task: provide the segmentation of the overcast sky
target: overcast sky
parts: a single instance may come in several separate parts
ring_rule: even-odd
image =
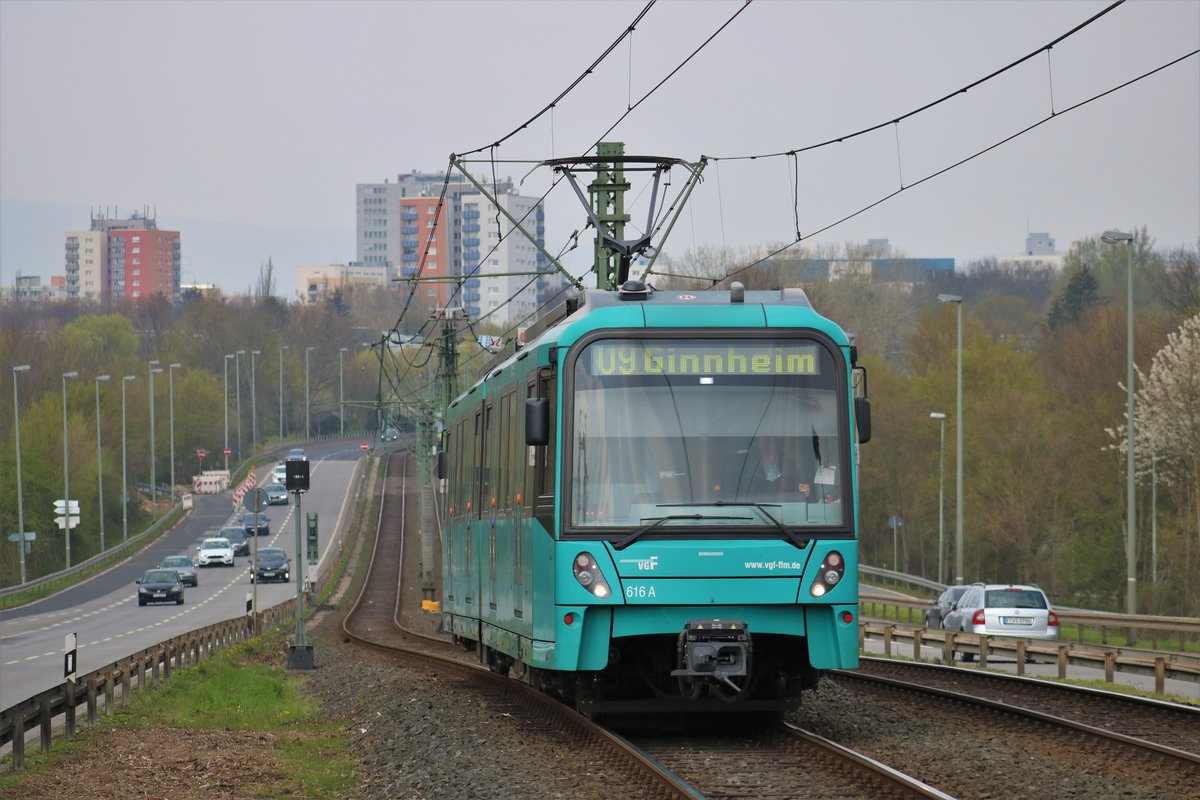
[[[17,275],[63,273],[63,231],[87,228],[89,208],[156,209],[160,227],[181,230],[185,281],[213,282],[231,291],[246,289],[267,257],[275,261],[279,294],[296,292],[296,266],[354,260],[355,184],[446,168],[449,156],[493,143],[537,113],[582,73],[642,11],[646,0],[591,2],[73,2],[0,0],[0,285]],[[1160,247],[1195,246],[1200,238],[1200,57],[1195,57],[1067,114],[1066,108],[1200,48],[1200,0],[1131,0],[1041,55],[945,104],[872,134],[790,158],[723,160],[800,148],[896,118],[981,78],[1045,45],[1109,6],[1109,2],[800,2],[756,0],[607,136],[626,143],[626,153],[688,159],[716,156],[664,250],[677,257],[691,247],[783,242],[812,232],[1057,112],[1054,120],[813,238],[813,245],[886,238],[907,256],[968,259],[1020,253],[1027,231],[1051,233],[1060,249],[1106,228],[1146,226]],[[534,162],[580,154],[741,8],[742,0],[658,1],[626,41],[556,107],[496,150],[496,158]],[[587,218],[565,182],[547,198],[547,249],[557,253]],[[541,195],[554,176],[529,164],[497,164],[497,175],[523,179],[521,194]],[[649,192],[636,179],[629,200],[636,227],[643,226]],[[570,256],[573,266],[589,261],[590,243]],[[799,175],[799,203],[793,204],[792,169]]]

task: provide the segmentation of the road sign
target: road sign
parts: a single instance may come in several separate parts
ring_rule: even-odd
[[[256,487],[245,495],[242,502],[246,512],[254,512],[257,508],[257,511],[262,512],[267,510],[269,504],[268,499],[263,489]]]
[[[61,529],[72,529],[78,525],[80,521],[79,516],[64,517],[66,516],[59,516],[54,519],[56,525]]]
[[[224,455],[227,456],[231,455],[232,451],[230,448],[226,447],[225,449],[224,447]]]
[[[24,532],[24,537],[26,541],[31,541],[36,540],[36,532],[30,531]],[[8,540],[15,543],[21,540],[21,533],[13,533],[8,535]]]
[[[365,452],[369,450],[369,443],[367,442],[362,442],[359,446],[361,450]]]
[[[69,514],[74,516],[78,516],[80,512],[79,501],[75,500],[60,500],[54,500],[54,513],[61,515]]]
[[[197,454],[199,459],[202,460],[206,457],[206,451],[203,449],[198,449]]]

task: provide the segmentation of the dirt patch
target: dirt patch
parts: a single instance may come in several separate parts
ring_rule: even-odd
[[[91,800],[238,800],[274,796],[303,796],[299,787],[276,761],[273,750],[280,738],[301,738],[303,734],[150,728],[85,733],[90,746],[66,759],[44,774],[28,774],[18,793],[25,800],[61,800],[65,798],[87,798]]]

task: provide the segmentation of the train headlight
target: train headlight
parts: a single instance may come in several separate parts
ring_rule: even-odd
[[[578,583],[598,598],[605,599],[611,596],[611,590],[601,572],[598,564],[590,553],[580,552],[573,561],[573,574]]]
[[[824,561],[820,566],[817,572],[817,578],[810,587],[810,594],[814,597],[822,597],[832,588],[839,583],[844,574],[845,568],[845,560],[838,551],[830,551],[826,556]]]

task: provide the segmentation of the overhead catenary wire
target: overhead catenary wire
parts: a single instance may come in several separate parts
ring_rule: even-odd
[[[631,36],[636,27],[648,13],[658,0],[650,0],[635,18],[607,48],[569,85],[544,107],[515,129],[491,143],[462,153],[461,155],[471,155],[498,146],[528,127],[546,113],[550,112],[569,94],[590,75],[594,72],[599,65],[615,50],[624,39]]]
[[[588,149],[589,152],[593,149],[610,133],[635,109],[639,106],[674,76],[716,37],[722,31],[750,4],[751,0],[744,0],[742,6],[699,46],[694,50],[687,57],[634,104],[618,117],[617,121],[612,124],[605,133],[600,136]],[[490,148],[492,149],[491,158],[487,160],[494,165],[496,161],[495,156],[495,149],[499,144],[513,135],[521,129],[519,128],[491,145],[485,146],[469,152],[466,155],[477,153]],[[410,306],[412,298],[417,290],[415,281],[413,287],[410,291],[409,297],[393,330],[398,329],[402,322],[404,314]],[[549,195],[557,186],[563,178],[559,177],[552,181],[550,188],[539,198],[538,203],[543,203]],[[439,211],[444,201],[444,197],[449,181],[449,169],[448,167],[446,180],[443,185],[443,189],[442,196],[439,201]],[[500,238],[490,251],[481,261],[485,261],[490,253],[495,251],[499,244],[505,240],[507,234],[502,234]],[[455,297],[461,289],[461,282],[448,300],[447,303]],[[422,273],[425,262],[425,256],[422,256],[421,266],[418,270],[418,275]],[[452,167],[459,156],[452,154],[450,161]],[[650,6],[648,5],[639,16],[635,23],[648,11]],[[418,333],[423,332],[430,323],[427,320]],[[523,221],[537,204],[536,204],[520,219]],[[516,297],[509,297],[502,305],[512,301]],[[575,279],[568,274],[568,278],[573,282],[578,283]],[[616,43],[605,52],[606,56]],[[535,118],[546,111],[544,108]],[[432,239],[432,231],[429,238]],[[428,245],[425,252],[428,253]],[[471,276],[467,275],[464,279]]]
[[[813,238],[891,199],[904,192],[942,175],[987,153],[1029,132],[1054,119],[1060,118],[1073,111],[1152,76],[1200,53],[1199,48],[1133,78],[1074,104],[1056,113],[1052,113],[1016,132],[982,149],[924,177],[908,185],[904,186],[847,215],[789,243],[740,268],[728,273],[720,279],[701,276],[675,276],[707,281],[714,286],[771,259],[775,256],[806,240]]]
[[[781,157],[812,150],[840,143],[881,129],[888,125],[895,124],[942,104],[1007,72],[1083,30],[1124,3],[1126,0],[1117,0],[1111,5],[1044,45],[1008,64],[938,99],[928,102],[921,106],[908,112],[859,130],[816,143],[782,151],[756,154],[725,156],[708,156],[709,160],[720,161],[752,160]]]

